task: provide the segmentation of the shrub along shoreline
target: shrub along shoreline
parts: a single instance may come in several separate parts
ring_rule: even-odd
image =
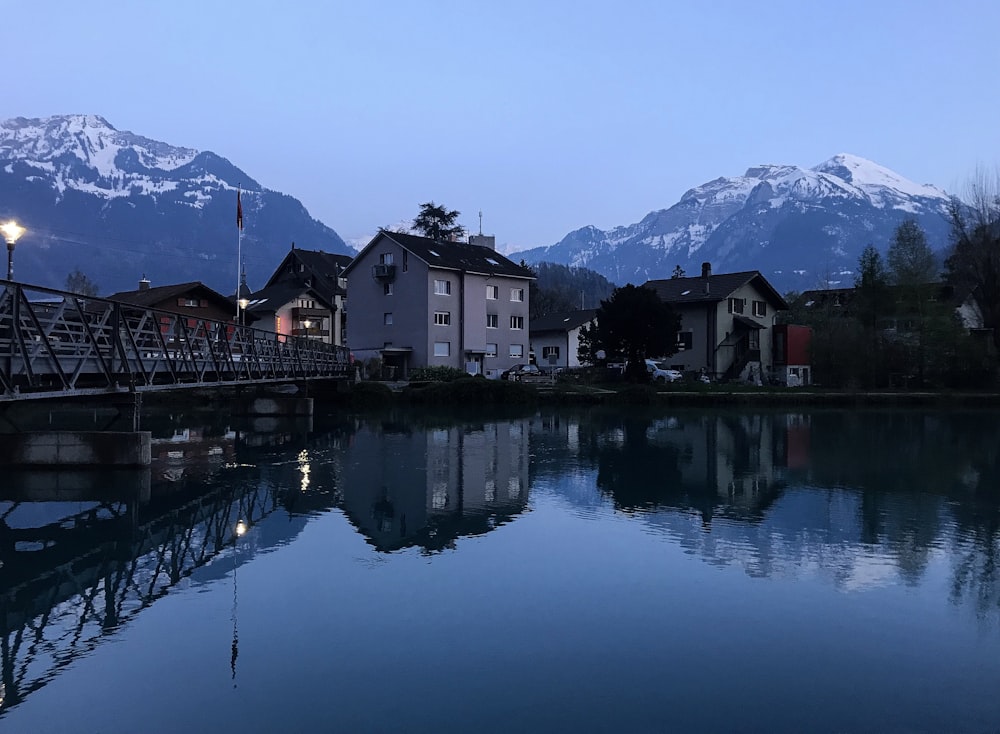
[[[904,407],[911,406],[938,407],[1000,407],[1000,393],[963,391],[901,391],[822,390],[813,388],[761,388],[715,385],[689,389],[685,386],[626,385],[621,383],[606,385],[531,384],[484,379],[480,377],[464,377],[447,382],[435,381],[413,382],[395,389],[384,383],[364,382],[353,384],[344,396],[352,407],[374,407],[394,404],[429,405],[520,405],[543,404],[588,405],[604,404],[615,405],[714,406],[721,405],[762,406]]]

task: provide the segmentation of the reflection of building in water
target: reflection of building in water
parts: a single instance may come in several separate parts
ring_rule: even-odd
[[[379,550],[392,550],[416,544],[433,551],[448,546],[459,536],[485,532],[525,509],[528,491],[528,429],[525,420],[407,431],[369,426],[357,431],[345,462],[343,508],[354,524]]]

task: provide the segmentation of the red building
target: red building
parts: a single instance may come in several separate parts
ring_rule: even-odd
[[[799,325],[779,324],[774,326],[772,343],[773,351],[774,378],[778,383],[790,386],[802,386],[811,384],[811,361],[810,356],[812,331],[811,327]]]

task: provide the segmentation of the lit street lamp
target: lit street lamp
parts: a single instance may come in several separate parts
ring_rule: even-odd
[[[25,232],[25,228],[18,225],[15,221],[11,220],[0,226],[0,230],[3,234],[7,245],[8,259],[7,280],[13,280],[13,255],[16,243],[20,236]]]
[[[312,325],[312,321],[309,319],[305,319],[302,323],[304,328],[305,328],[306,333],[307,338],[308,336]]]
[[[238,299],[238,303],[241,313],[241,324],[245,325],[246,321],[246,309],[248,308],[250,301],[246,297]]]

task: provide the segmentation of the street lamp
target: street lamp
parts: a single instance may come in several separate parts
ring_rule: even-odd
[[[244,326],[246,322],[245,312],[248,307],[250,302],[247,298],[243,297],[238,300],[238,304],[241,311],[241,322]]]
[[[0,225],[0,230],[3,234],[6,241],[8,254],[8,259],[7,280],[13,280],[13,255],[15,247],[17,241],[25,231],[25,229],[12,220]]]
[[[312,325],[312,321],[310,319],[306,319],[302,321],[303,327],[304,327],[306,332],[306,336],[308,337],[310,329]]]

